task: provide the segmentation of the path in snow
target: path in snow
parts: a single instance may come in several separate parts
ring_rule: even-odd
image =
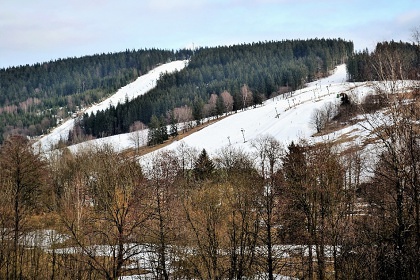
[[[175,71],[183,69],[187,64],[187,60],[177,61],[164,64],[157,67],[150,71],[146,74],[139,77],[133,82],[121,88],[113,95],[101,102],[86,109],[81,113],[87,113],[89,114],[98,112],[98,111],[107,109],[111,104],[115,106],[119,103],[123,103],[127,100],[131,100],[139,96],[144,94],[152,89],[156,86],[156,82],[160,77],[160,75],[167,72],[171,73]],[[61,125],[56,128],[50,133],[39,140],[34,144],[34,147],[43,151],[50,151],[61,139],[66,140],[68,137],[69,132],[74,126],[74,119],[69,119]]]

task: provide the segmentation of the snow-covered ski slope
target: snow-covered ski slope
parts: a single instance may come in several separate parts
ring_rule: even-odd
[[[340,103],[340,99],[336,95],[345,92],[359,98],[372,90],[366,83],[350,83],[346,82],[346,67],[344,64],[337,67],[329,77],[310,83],[305,88],[295,91],[292,96],[287,98],[280,96],[268,100],[261,106],[236,113],[208,126],[197,132],[165,148],[175,150],[182,141],[189,146],[200,150],[204,148],[208,153],[213,154],[223,147],[230,145],[242,149],[246,151],[251,149],[251,144],[253,140],[266,135],[270,135],[285,145],[290,144],[291,141],[297,141],[301,139],[306,139],[313,142],[317,141],[334,140],[333,138],[345,133],[352,133],[356,134],[361,133],[356,126],[321,137],[311,137],[316,132],[314,126],[310,124],[312,115],[317,108],[322,108],[327,102]]]
[[[115,106],[119,103],[123,103],[127,100],[129,101],[139,96],[144,94],[152,89],[156,86],[156,82],[159,78],[161,74],[182,70],[187,64],[187,59],[182,61],[175,61],[161,65],[148,72],[148,73],[139,77],[133,82],[121,88],[113,95],[103,101],[84,110],[82,113],[86,113],[91,114],[106,109],[111,105]],[[67,140],[69,132],[74,126],[74,119],[70,119],[65,122],[53,130],[52,132],[45,136],[35,143],[34,147],[39,148],[43,151],[48,151],[62,139]]]
[[[366,83],[352,83],[346,82],[346,67],[344,64],[339,66],[327,77],[308,84],[303,88],[296,91],[292,95],[288,94],[265,101],[263,105],[234,113],[219,121],[204,127],[199,131],[169,145],[163,149],[175,150],[182,143],[199,150],[206,149],[208,153],[214,154],[222,148],[230,145],[245,150],[252,150],[251,142],[261,136],[270,135],[285,145],[300,139],[306,139],[313,142],[327,140],[333,140],[341,135],[345,134],[350,136],[365,137],[366,133],[357,125],[345,128],[330,135],[325,135],[321,137],[311,137],[315,132],[314,126],[310,124],[312,115],[315,109],[322,108],[327,102],[339,103],[341,99],[336,96],[343,92],[351,94],[352,98],[361,98],[373,88]],[[124,102],[127,96],[129,100],[135,97],[134,93],[142,94],[149,90],[155,85],[160,73],[178,70],[186,65],[186,61],[176,61],[161,66],[141,77],[136,81],[119,90],[117,94],[94,107],[85,111],[89,113],[107,108],[111,102],[115,105],[119,102]],[[82,147],[108,144],[118,151],[122,151],[135,145],[129,133],[89,141],[70,147],[74,151]],[[73,126],[73,119],[57,128],[50,134],[41,139],[39,143],[44,151],[48,151],[52,144],[58,143],[59,138],[66,139],[69,131]],[[147,129],[139,136],[144,142],[147,137]]]

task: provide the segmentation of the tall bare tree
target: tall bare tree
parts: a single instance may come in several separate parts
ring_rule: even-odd
[[[257,270],[257,246],[259,241],[261,214],[261,207],[260,200],[263,190],[263,182],[262,178],[252,166],[240,166],[228,170],[223,192],[227,201],[225,206],[227,211],[227,235],[229,242],[227,246],[230,263],[228,271],[229,279],[241,279],[254,275]]]
[[[130,140],[134,145],[137,153],[138,152],[139,152],[140,147],[148,145],[147,144],[147,135],[145,131],[146,126],[141,122],[140,121],[136,121],[135,123],[130,126]]]
[[[226,207],[227,202],[226,198],[223,194],[223,186],[220,184],[215,184],[210,181],[202,181],[197,185],[185,188],[182,203],[187,226],[189,233],[189,243],[193,249],[193,253],[188,253],[183,257],[185,265],[187,268],[191,278],[206,279],[222,279],[227,276],[227,266],[223,249],[227,238],[226,233],[226,217],[228,213]]]
[[[228,113],[232,111],[233,109],[233,105],[234,101],[232,96],[229,92],[225,90],[220,95],[221,99],[222,98],[224,106],[224,113]]]
[[[3,144],[0,150],[0,167],[1,171],[0,180],[3,195],[6,195],[6,202],[10,203],[10,212],[13,218],[8,222],[12,222],[7,226],[13,228],[13,247],[10,260],[11,264],[11,269],[9,277],[13,279],[18,279],[23,277],[21,253],[23,252],[19,245],[19,241],[21,236],[25,231],[26,222],[28,221],[28,215],[39,206],[39,198],[44,184],[46,180],[46,165],[40,155],[34,153],[31,146],[26,138],[22,136],[17,135],[15,136],[10,136]]]
[[[168,279],[171,277],[170,268],[174,260],[175,250],[171,250],[177,241],[177,237],[181,232],[181,222],[176,218],[180,215],[177,210],[181,208],[178,198],[176,185],[177,179],[182,173],[174,152],[159,152],[154,157],[146,170],[147,183],[150,194],[151,206],[150,204],[152,214],[148,228],[147,234],[150,238],[153,250],[156,254],[157,258],[152,265],[154,269],[156,279]]]
[[[242,107],[244,111],[248,106],[250,106],[253,99],[253,94],[251,90],[249,89],[248,85],[244,84],[241,88],[241,96],[243,104],[242,103]]]
[[[280,243],[279,237],[280,235],[276,230],[281,224],[280,210],[281,208],[281,199],[279,195],[279,188],[282,182],[281,176],[277,176],[278,171],[281,167],[281,159],[284,153],[284,150],[282,146],[274,137],[266,135],[258,138],[251,143],[254,148],[257,160],[258,169],[264,181],[264,188],[261,196],[261,219],[263,222],[263,229],[260,234],[262,242],[265,247],[264,254],[265,252],[264,271],[267,275],[267,279],[274,279],[275,271],[279,271],[280,269],[279,255],[283,253],[275,249]]]

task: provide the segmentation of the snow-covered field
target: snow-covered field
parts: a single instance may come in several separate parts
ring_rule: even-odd
[[[337,94],[345,92],[354,99],[361,99],[373,90],[371,83],[352,83],[346,82],[347,75],[345,64],[339,66],[327,77],[308,84],[303,88],[296,91],[287,98],[279,96],[264,102],[262,106],[252,108],[232,114],[221,120],[205,127],[199,131],[169,145],[163,149],[175,150],[181,143],[199,150],[206,149],[209,154],[213,155],[223,147],[230,145],[248,151],[252,149],[251,144],[253,140],[261,136],[270,135],[285,145],[300,139],[305,139],[311,142],[334,140],[344,135],[351,136],[353,143],[362,143],[369,134],[359,125],[354,125],[324,136],[314,137],[315,129],[311,122],[311,118],[315,109],[323,108],[328,101],[337,104],[341,101]],[[89,113],[105,109],[111,104],[115,105],[119,102],[123,102],[146,92],[156,85],[156,81],[161,73],[179,70],[186,66],[187,61],[175,61],[161,66],[140,77],[134,82],[122,88],[113,96],[99,104],[84,111]],[[135,147],[132,132],[89,141],[69,147],[74,151],[87,145],[99,145],[108,144],[118,151]],[[35,143],[35,147],[41,147],[42,151],[47,151],[61,139],[66,139],[69,131],[73,126],[75,120],[71,119]],[[147,139],[147,129],[138,137],[144,140]]]

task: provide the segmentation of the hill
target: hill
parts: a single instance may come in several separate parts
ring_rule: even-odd
[[[346,135],[351,131],[353,136],[353,143],[362,143],[365,134],[361,125],[344,125],[330,134],[324,134],[316,137],[316,128],[312,121],[312,116],[315,111],[330,103],[336,107],[340,105],[341,100],[338,96],[342,93],[351,93],[353,98],[360,100],[374,91],[371,83],[364,82],[356,83],[346,82],[347,76],[346,65],[342,64],[332,71],[330,76],[308,84],[302,89],[284,94],[265,101],[259,106],[224,115],[223,119],[210,118],[199,127],[197,132],[178,141],[166,148],[174,150],[182,143],[200,150],[204,148],[211,154],[215,154],[218,149],[230,145],[247,150],[251,149],[251,143],[259,137],[266,135],[271,135],[281,142],[285,144],[302,139],[310,140],[314,142],[326,140],[335,141]],[[113,147],[118,151],[129,149],[134,149],[136,145],[134,140],[139,132],[132,132],[88,141],[84,144],[74,145],[72,149],[77,147],[107,144]],[[67,137],[69,130],[64,131],[59,127],[50,134],[44,137],[39,142],[46,151],[60,140]],[[147,129],[143,129],[137,137],[141,137],[143,146],[147,144]],[[127,86],[134,91],[139,91],[134,83]],[[102,108],[94,106],[88,111],[96,111]],[[144,82],[149,85],[153,80]],[[109,104],[108,100],[101,104]],[[212,120],[211,125],[206,124]]]
[[[146,93],[156,86],[157,81],[161,75],[179,70],[180,70],[186,66],[187,61],[174,61],[160,66],[139,77],[133,82],[121,88],[114,94],[102,101],[78,112],[79,116],[84,113],[91,114],[109,108],[109,106],[130,101],[137,97]],[[48,134],[40,138],[35,145],[44,151],[52,149],[61,141],[67,141],[69,134],[73,129],[77,118],[70,118],[54,129]]]
[[[379,73],[386,73],[386,79],[366,82],[346,82],[348,66],[339,65],[327,76],[290,91],[285,91],[264,101],[204,118],[190,119],[185,123],[170,124],[169,129],[189,130],[185,134],[172,137],[170,145],[152,143],[155,151],[141,157],[137,149],[148,134],[168,132],[168,127],[154,117],[160,124],[133,133],[97,139],[44,154],[36,152],[26,138],[18,135],[8,138],[0,148],[0,185],[6,190],[0,194],[1,255],[9,257],[0,259],[0,276],[13,279],[17,275],[28,278],[83,279],[134,277],[208,279],[271,279],[287,277],[322,279],[417,279],[420,260],[420,184],[419,180],[420,144],[420,89],[418,80],[406,80],[398,59],[388,53],[377,62]],[[114,100],[130,101],[127,93],[141,92],[141,85],[156,83],[156,77],[150,76],[142,82],[128,85]],[[162,65],[162,69],[184,67],[186,62],[177,61]],[[159,78],[171,79],[184,70],[179,70]],[[46,142],[35,146],[49,150],[51,145]],[[89,110],[100,112],[107,102]],[[249,89],[243,85],[245,98],[251,94]],[[59,140],[61,133],[58,129],[52,139]],[[402,71],[387,72],[388,66]]]
[[[86,136],[100,137],[129,132],[132,125],[139,121],[148,126],[151,122],[152,116],[169,125],[171,116],[174,121],[181,122],[187,121],[176,112],[190,110],[192,120],[199,122],[204,117],[210,117],[260,104],[264,100],[282,93],[298,89],[306,83],[324,76],[332,69],[353,53],[353,43],[339,39],[309,39],[307,40],[287,40],[275,42],[263,42],[225,47],[207,48],[201,48],[195,51],[186,68],[173,74],[163,76],[159,81],[155,89],[145,95],[140,96],[131,102],[117,105],[95,115],[84,115],[80,123],[80,130]]]
[[[332,71],[332,75],[309,84],[305,87],[292,93],[286,93],[268,100],[255,108],[250,108],[233,113],[226,114],[226,117],[208,126],[204,124],[202,129],[193,134],[182,139],[184,143],[199,150],[206,149],[210,154],[214,154],[217,150],[225,146],[232,145],[249,151],[251,142],[262,135],[271,135],[284,144],[303,138],[309,139],[317,130],[310,124],[311,116],[315,109],[320,108],[328,101],[338,105],[341,100],[336,95],[355,89],[355,84],[346,82],[347,72],[344,63]],[[119,151],[136,147],[132,137],[137,132],[134,132],[88,141],[86,145],[95,145],[95,143],[107,144],[112,146]],[[359,85],[360,97],[371,90],[365,83]],[[180,143],[176,142],[166,148],[175,149]],[[147,130],[144,130],[142,138],[147,140]],[[41,141],[45,143],[48,137]],[[85,146],[81,144],[74,147]],[[61,137],[65,137],[64,133]]]

